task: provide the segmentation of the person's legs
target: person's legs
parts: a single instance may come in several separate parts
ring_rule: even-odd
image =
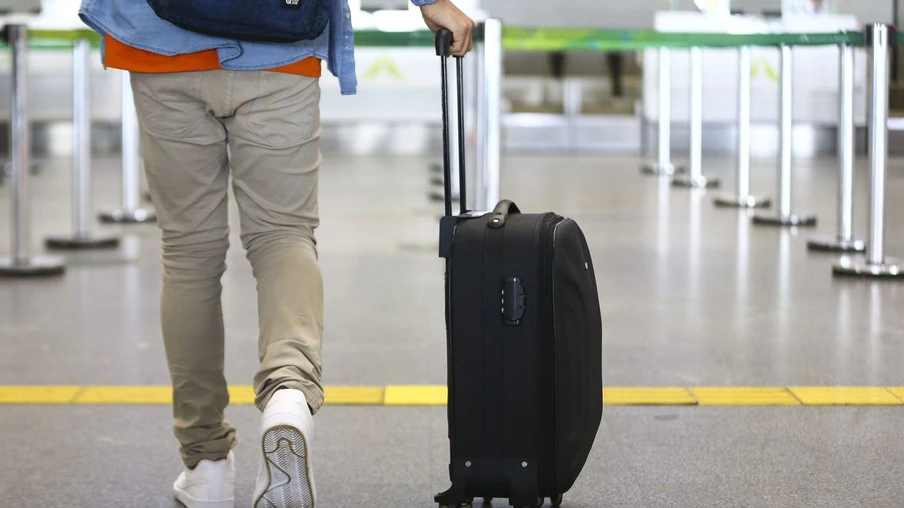
[[[260,466],[252,501],[254,507],[312,508],[315,504],[316,492],[310,455],[313,426],[312,414],[323,404],[323,389],[321,383],[321,346],[323,326],[323,286],[317,259],[314,231],[318,224],[318,173],[321,160],[319,148],[319,79],[267,72],[237,73],[232,93],[236,110],[226,121],[236,200],[240,208],[242,240],[258,284],[259,340],[260,369],[254,380],[257,406],[263,411],[260,438]]]
[[[284,388],[302,391],[312,411],[316,412],[323,402],[321,379],[321,345],[323,326],[323,286],[317,256],[314,230],[319,225],[317,193],[320,161],[319,79],[269,72],[237,73],[233,91],[234,102],[237,106],[233,116],[225,120],[230,148],[235,194],[241,217],[241,237],[258,284],[259,340],[260,369],[254,380],[257,406],[263,411],[276,389]]]
[[[164,273],[161,300],[162,331],[173,388],[174,431],[181,445],[182,458],[188,468],[193,468],[202,460],[223,460],[235,444],[235,431],[223,418],[229,399],[224,373],[224,337],[220,278],[224,271],[228,239],[227,201],[228,169],[225,127],[202,97],[226,83],[226,73],[219,71],[170,74],[132,74],[132,81],[141,129],[141,143],[148,183],[162,232]]]

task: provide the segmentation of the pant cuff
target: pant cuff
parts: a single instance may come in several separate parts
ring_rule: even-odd
[[[324,403],[324,393],[322,387],[314,383],[310,382],[295,380],[287,380],[271,383],[265,383],[265,387],[256,396],[255,404],[261,412],[264,410],[275,392],[280,389],[294,389],[302,391],[311,410],[312,414],[316,414]]]

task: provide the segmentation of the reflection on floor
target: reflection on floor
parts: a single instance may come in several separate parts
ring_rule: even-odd
[[[639,174],[637,159],[589,156],[509,156],[504,159],[503,192],[526,210],[553,210],[574,217],[585,230],[594,256],[603,300],[605,381],[608,386],[677,387],[728,386],[904,386],[904,285],[832,278],[833,256],[809,254],[804,246],[811,232],[753,226],[747,213],[713,208],[712,193],[692,193]],[[569,507],[813,507],[896,507],[903,495],[899,408],[706,407],[607,407],[596,447],[583,475],[565,502]],[[437,204],[428,200],[430,158],[347,156],[326,155],[322,178],[320,257],[326,283],[325,382],[334,386],[439,385],[445,382],[442,310],[442,264],[435,254]],[[125,243],[115,252],[73,254],[63,279],[0,281],[0,385],[165,385],[168,381],[159,334],[160,236],[153,226],[121,227]],[[179,467],[166,406],[0,406],[0,498],[3,506],[175,506],[168,489]],[[366,506],[430,507],[433,493],[446,487],[447,442],[443,407],[327,407],[320,413],[314,449],[322,508]],[[231,384],[248,385],[257,363],[254,281],[236,240],[223,286],[227,329],[227,377]],[[69,230],[68,161],[58,160],[33,179],[35,248],[45,235]],[[834,160],[799,161],[795,169],[795,207],[820,215],[820,233],[834,233]],[[238,506],[249,507],[253,478],[255,409],[239,405],[228,413],[243,439],[238,451],[240,477]],[[889,175],[888,252],[904,256],[904,194],[904,165],[894,161]],[[115,207],[117,197],[116,159],[96,160],[96,208]],[[776,184],[773,160],[754,164],[754,190],[769,195]],[[862,163],[857,176],[857,233],[865,234],[866,171]],[[8,252],[9,187],[0,187],[0,252]],[[731,187],[731,160],[713,159],[705,165]]]

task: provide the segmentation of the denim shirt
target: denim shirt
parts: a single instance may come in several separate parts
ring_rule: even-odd
[[[354,53],[354,34],[351,22],[351,14],[347,0],[331,0],[330,22],[326,31],[317,39],[292,43],[248,42],[200,34],[180,28],[158,17],[145,0],[83,0],[79,13],[82,20],[90,27],[102,35],[109,35],[115,39],[130,46],[162,55],[188,54],[206,50],[217,50],[221,67],[228,70],[261,70],[288,65],[313,56],[327,61],[328,70],[339,79],[341,94],[346,95],[355,94],[357,89]],[[410,0],[417,6],[433,3],[437,0]]]

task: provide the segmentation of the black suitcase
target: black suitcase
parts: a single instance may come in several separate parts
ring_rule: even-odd
[[[452,216],[447,67],[451,32],[437,33],[437,53],[442,59],[445,203],[446,213],[440,223],[440,256],[446,259],[446,310],[449,396],[448,411],[451,489],[434,497],[439,506],[466,507],[476,498],[507,498],[511,506],[532,508],[543,504],[546,497],[557,507],[580,473],[591,450],[602,417],[601,318],[598,293],[589,250],[582,231],[574,221],[552,213],[522,214],[512,202],[503,199],[492,213],[467,212],[463,146],[459,144],[461,214]],[[462,60],[457,57],[460,120],[462,116]],[[465,139],[462,124],[459,120],[459,140]]]

